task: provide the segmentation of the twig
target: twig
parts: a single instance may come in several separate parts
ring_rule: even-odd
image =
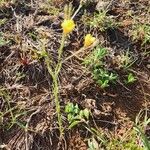
[[[34,115],[40,112],[41,108],[40,106],[36,111],[31,114],[27,121],[27,123],[25,127],[25,140],[26,150],[29,150],[28,143],[28,130],[29,124],[31,120]]]
[[[82,4],[81,2],[78,8],[75,12],[71,18],[73,21],[74,18],[80,10],[82,8]]]
[[[93,49],[95,47],[99,44],[99,40],[96,40],[91,46],[87,47],[88,48],[83,47],[76,52],[71,55],[65,59],[62,63],[63,63],[72,58],[73,57],[77,57],[78,59],[78,54],[84,51],[89,49]]]

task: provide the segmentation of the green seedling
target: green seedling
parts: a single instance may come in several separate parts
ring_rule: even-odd
[[[0,47],[5,45],[8,44],[8,40],[7,42],[3,37],[3,35],[0,31]]]
[[[16,82],[20,81],[21,79],[25,78],[26,75],[25,74],[21,72],[17,72],[16,75]]]
[[[29,31],[28,36],[34,40],[35,42],[37,40],[38,36],[34,31],[31,32],[30,33]]]
[[[115,82],[117,78],[117,74],[116,74],[105,69],[103,69],[104,67],[104,62],[103,58],[107,55],[107,50],[105,48],[97,47],[92,54],[90,54],[86,59],[85,57],[84,63],[85,65],[90,67],[93,78],[101,87],[101,88],[105,88],[109,86],[110,83],[114,83]]]
[[[129,53],[129,50],[127,51],[126,52],[121,54],[116,57],[117,61],[118,67],[123,69],[126,70],[128,69],[135,63],[136,59],[133,59],[132,55]]]
[[[0,112],[0,126],[5,126],[3,127],[7,129],[7,130],[11,129],[14,125],[18,125],[21,128],[25,129],[25,125],[26,123],[22,121],[20,121],[20,118],[26,115],[27,113],[26,111],[21,108],[18,107],[20,106],[12,107],[11,104],[11,97],[7,90],[3,88],[0,87],[0,96],[3,100],[4,101],[6,102],[6,106],[4,110],[2,111],[4,112]],[[5,116],[8,116],[8,113],[9,115],[9,117],[7,119],[7,121],[5,125],[3,124]]]
[[[138,23],[135,25],[134,24],[131,31],[131,35],[134,41],[142,40],[140,41],[142,41],[142,45],[149,43],[150,43],[150,25],[146,24],[142,24]]]
[[[96,66],[98,65],[99,66],[103,64],[102,58],[103,59],[107,54],[107,50],[104,48],[99,47],[95,48],[94,52],[87,57],[85,58],[83,63],[88,66],[88,65],[93,66],[97,65]]]
[[[99,12],[94,14],[94,16],[92,17],[87,16],[87,14],[84,15],[83,20],[86,21],[87,25],[89,25],[91,27],[97,28],[101,31],[103,32],[104,31],[109,28],[117,28],[119,24],[120,23],[116,23],[116,22],[112,17],[107,15],[107,11],[105,10],[103,10]]]
[[[129,73],[127,77],[127,80],[125,80],[125,83],[128,84],[135,82],[136,80],[135,76],[131,73]]]
[[[146,127],[150,125],[150,118],[148,116],[148,110],[146,109],[144,113],[144,118],[142,122],[141,123],[140,119],[143,118],[143,111],[140,111],[140,112],[136,118],[134,129],[137,133],[141,140],[144,148],[144,150],[150,150],[150,142],[148,138],[145,134],[144,132],[145,132]]]
[[[60,9],[54,6],[54,2],[56,1],[53,0],[47,0],[47,3],[42,3],[44,4],[40,6],[40,8],[48,13],[49,15],[58,16],[60,12]]]
[[[100,149],[99,146],[98,142],[96,141],[94,137],[92,139],[88,139],[88,150],[99,150]]]
[[[39,50],[41,51],[36,51],[38,58],[39,59],[44,58],[48,56],[47,52],[44,50]]]
[[[74,105],[73,103],[68,103],[65,107],[65,113],[67,113],[67,119],[69,123],[69,129],[70,129],[79,124],[79,123],[86,122],[89,120],[90,112],[87,108],[86,108],[82,110],[79,109],[78,104]]]
[[[4,25],[6,23],[7,19],[5,17],[4,19],[0,19],[0,26]]]
[[[109,87],[110,83],[115,83],[115,82],[117,79],[117,74],[116,74],[112,72],[108,72],[110,71],[100,68],[94,68],[93,72],[92,73],[93,77],[96,81],[101,87],[102,88],[104,88]]]

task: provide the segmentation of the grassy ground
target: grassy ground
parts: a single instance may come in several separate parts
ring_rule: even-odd
[[[99,150],[150,150],[150,58],[150,15],[149,0],[139,0],[135,1],[129,0],[100,1],[88,0],[56,0],[0,0],[0,149],[13,150]],[[75,27],[72,32],[64,36],[61,25],[66,16],[69,12],[75,23]],[[85,48],[84,39],[87,34],[91,34],[95,39],[93,43],[89,46]],[[67,13],[67,5],[70,9]]]

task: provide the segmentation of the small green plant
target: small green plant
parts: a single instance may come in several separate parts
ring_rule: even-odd
[[[8,1],[5,0],[0,0],[0,6],[2,6]]]
[[[133,26],[131,31],[131,35],[134,41],[142,40],[140,41],[142,41],[142,45],[149,43],[150,43],[150,25],[146,24],[142,24],[138,23],[134,25]]]
[[[89,66],[92,73],[92,76],[101,87],[102,88],[108,87],[111,84],[109,83],[113,83],[115,82],[117,78],[117,74],[107,70],[108,69],[103,69],[105,68],[104,64],[104,60],[103,59],[107,54],[107,50],[105,48],[97,47],[92,54],[91,54],[87,57],[85,59],[83,63],[87,66]]]
[[[5,17],[4,19],[0,19],[0,26],[4,25],[6,23],[7,19]]]
[[[44,47],[40,50],[34,50],[33,48],[32,52],[33,52],[32,58],[35,59],[39,60],[48,56],[48,53],[46,52]]]
[[[125,80],[125,83],[128,84],[135,82],[136,80],[135,76],[131,73],[129,73],[127,77],[127,80]]]
[[[137,133],[140,138],[144,148],[144,150],[150,150],[150,142],[148,138],[145,134],[145,131],[146,127],[150,125],[150,118],[148,118],[148,111],[147,109],[144,111],[140,111],[140,112],[136,118],[134,129]],[[141,121],[140,122],[141,118],[143,118],[143,113],[144,115],[144,119],[145,120]]]
[[[125,70],[129,69],[134,63],[136,60],[137,59],[133,59],[132,55],[130,53],[128,49],[126,52],[121,54],[117,56],[116,55],[115,61],[116,61],[119,68],[121,69],[121,68]]]
[[[91,27],[97,28],[101,31],[103,32],[104,31],[109,28],[115,28],[120,24],[116,23],[116,22],[112,17],[107,15],[107,11],[105,10],[103,10],[101,11],[97,13],[96,12],[92,18],[91,16],[89,17],[86,13],[83,17],[83,19],[87,24],[88,25]]]
[[[3,35],[0,31],[0,47],[5,45],[9,42],[7,41],[3,38]]]
[[[21,117],[26,115],[27,113],[27,112],[18,106],[12,107],[11,104],[11,97],[8,91],[4,88],[0,87],[0,97],[1,97],[4,102],[5,100],[6,105],[3,111],[0,111],[0,128],[1,126],[3,127],[7,129],[7,130],[11,129],[14,125],[18,125],[21,128],[25,129],[25,125],[26,123],[22,121],[20,121],[20,119]],[[6,115],[7,117],[7,122],[4,123],[5,117]]]
[[[111,133],[106,131],[105,132],[101,129],[102,130],[92,129],[94,128],[89,129],[87,128],[88,131],[92,133],[92,138],[88,139],[88,150],[97,150],[101,149],[116,150],[150,150],[150,142],[148,138],[145,133],[145,130],[148,125],[149,127],[150,122],[150,118],[148,118],[148,110],[145,110],[146,113],[143,113],[143,111],[139,111],[141,112],[137,115],[135,122],[135,124],[133,125],[122,134],[122,136],[117,136],[119,135],[113,136],[115,135]],[[144,120],[142,119],[143,117],[144,115]]]
[[[107,54],[107,50],[104,48],[100,47],[96,47],[92,53],[87,57],[85,58],[83,64],[88,65],[92,66],[90,67],[95,66],[99,66],[103,65],[103,61],[102,60]]]
[[[109,72],[108,70],[100,68],[94,68],[93,72],[92,73],[93,77],[96,81],[101,87],[102,88],[104,88],[109,87],[110,83],[115,83],[115,82],[117,78],[117,74],[113,73],[114,72]]]
[[[67,119],[69,123],[69,129],[73,128],[75,126],[80,123],[84,122],[85,123],[89,120],[90,112],[87,108],[86,108],[82,110],[79,109],[78,104],[74,105],[73,103],[68,103],[65,107],[65,111],[67,114]]]
[[[54,16],[58,16],[60,12],[60,9],[56,7],[54,7],[52,3],[54,3],[50,0],[47,4],[44,4],[40,6],[41,10],[42,8],[43,10],[49,12],[47,13]]]
[[[94,136],[92,139],[88,139],[88,150],[99,150],[100,148],[98,143],[95,139]]]

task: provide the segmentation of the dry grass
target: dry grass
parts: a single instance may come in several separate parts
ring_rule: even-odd
[[[59,77],[59,84],[60,92],[59,94],[64,132],[64,138],[59,140],[59,132],[54,100],[52,94],[52,79],[48,72],[44,59],[44,54],[39,52],[44,45],[47,52],[51,55],[52,67],[57,63],[57,50],[60,44],[62,30],[60,25],[63,19],[63,11],[64,5],[69,3],[69,1],[60,1],[58,6],[58,1],[43,0],[31,1],[19,1],[0,1],[0,148],[13,150],[17,149],[24,150],[35,150],[39,149],[46,150],[63,149],[67,150],[84,149],[88,149],[88,139],[95,138],[101,149],[108,149],[115,150],[121,142],[123,147],[127,149],[128,143],[128,137],[133,147],[138,146],[139,150],[145,150],[134,141],[138,139],[137,134],[133,129],[133,125],[136,117],[140,110],[147,108],[149,118],[150,98],[150,83],[149,78],[150,74],[149,69],[150,65],[149,58],[149,50],[150,46],[149,35],[149,15],[148,0],[133,2],[129,0],[124,1],[118,0],[110,5],[107,10],[103,10],[105,15],[103,15],[95,9],[97,2],[93,2],[85,4],[75,18],[76,28],[66,41],[63,56],[63,65]],[[91,68],[84,65],[83,60],[93,52],[94,47],[89,48],[77,55],[73,55],[83,46],[83,38],[88,32],[97,38],[100,46],[107,49],[108,55],[103,59],[104,67],[110,71],[115,71],[119,77],[116,83],[111,85],[105,89],[101,88],[92,77],[91,72]],[[76,128],[68,131],[68,122],[64,109],[67,102],[77,103],[81,109],[88,108],[91,112],[91,117],[89,121],[89,127],[93,128],[100,131],[101,135],[89,132],[82,124],[75,127]],[[125,84],[124,81],[129,73],[134,74],[136,81],[131,84]],[[124,65],[130,58],[134,63],[126,70]],[[79,0],[74,0],[72,4],[75,11],[79,5]],[[106,139],[106,143],[97,139],[103,135]],[[145,129],[145,135],[149,136],[149,130]],[[131,134],[125,134],[130,131],[127,129],[131,129]],[[134,134],[134,140],[130,139]],[[145,128],[150,128],[148,124]],[[129,58],[126,53],[129,52]],[[92,20],[95,21],[93,26]],[[112,137],[116,138],[109,140]]]

